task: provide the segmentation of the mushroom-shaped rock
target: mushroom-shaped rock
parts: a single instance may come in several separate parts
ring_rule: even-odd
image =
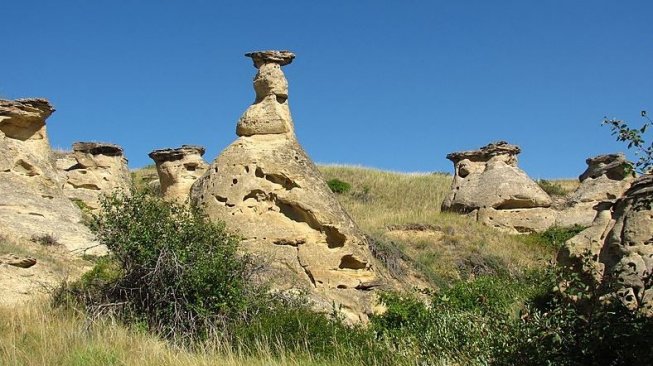
[[[280,66],[289,63],[294,55],[288,52],[264,52],[250,54],[259,70],[254,82],[258,100],[238,122],[238,139],[222,151],[203,176],[196,181],[191,190],[191,200],[201,206],[212,219],[225,221],[229,227],[239,231],[244,240],[243,249],[265,262],[262,279],[270,281],[276,290],[293,292],[299,289],[307,292],[315,308],[327,312],[336,307],[352,322],[365,321],[372,310],[376,288],[387,283],[383,269],[376,265],[366,239],[329,189],[319,171],[298,143],[292,129],[287,102],[287,88]],[[283,110],[285,114],[258,114],[256,119],[251,118],[252,107],[263,105],[265,98]]]
[[[517,155],[520,151],[519,147],[502,141],[483,146],[480,150],[465,151],[448,154],[447,158],[454,163],[455,174],[451,191],[444,201],[442,206],[443,210],[450,211],[469,212],[483,207],[498,209],[518,209],[538,207],[548,207],[552,204],[550,197],[517,166]]]
[[[81,212],[64,194],[62,187],[63,183],[52,161],[52,155],[46,132],[46,119],[55,110],[46,99],[21,99],[13,101],[0,99],[0,193],[0,224],[4,234],[27,239],[35,236],[48,235],[53,236],[68,249],[81,254],[86,249],[95,248],[96,254],[104,250],[93,241],[93,234],[80,222],[82,217]]]
[[[191,187],[196,180],[207,170],[208,165],[202,158],[206,150],[201,146],[183,145],[179,148],[154,150],[148,156],[155,161],[160,184],[161,195],[165,200],[180,203],[187,203]]]
[[[596,156],[586,160],[588,167],[584,173],[579,176],[580,185],[568,198],[564,207],[558,215],[556,225],[562,227],[566,227],[575,225],[588,226],[592,225],[593,220],[597,213],[594,207],[599,203],[605,201],[616,201],[630,186],[634,178],[629,168],[630,164],[623,153]]]
[[[97,210],[101,207],[99,202],[101,195],[108,195],[117,191],[128,193],[131,183],[131,179],[127,165],[127,160],[124,156],[122,148],[116,144],[93,142],[75,142],[72,147],[72,153],[57,158],[57,166],[65,177],[64,193],[72,200],[82,201],[90,210]]]
[[[256,94],[255,103],[248,108],[238,122],[236,132],[238,136],[247,136],[267,134],[279,134],[292,133],[294,128],[288,104],[288,83],[280,67],[291,63],[295,56],[290,51],[259,51],[245,54],[253,59],[254,64],[258,71],[254,79],[254,87]]]
[[[551,198],[517,166],[517,156],[521,151],[518,146],[499,141],[485,146],[477,150],[450,153],[446,157],[454,163],[455,174],[450,192],[443,202],[441,210],[476,214],[479,221],[496,228],[515,233],[535,232],[544,230],[553,224],[555,220],[552,210],[548,208],[551,204]]]

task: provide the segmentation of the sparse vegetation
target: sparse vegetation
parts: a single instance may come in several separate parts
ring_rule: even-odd
[[[34,235],[31,237],[31,241],[35,243],[37,243],[44,246],[56,246],[60,245],[57,238],[52,234],[42,234],[40,235]]]
[[[541,188],[548,194],[552,196],[565,196],[568,192],[559,184],[548,180],[542,179],[541,179],[537,181],[537,182],[540,187]]]

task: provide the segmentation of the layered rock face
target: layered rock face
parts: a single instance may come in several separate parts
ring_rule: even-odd
[[[552,199],[517,166],[517,156],[520,152],[520,148],[503,141],[489,144],[477,150],[450,153],[446,157],[454,163],[455,173],[450,194],[443,201],[442,210],[473,214],[478,220],[490,226],[514,233],[542,231],[555,223],[555,213],[550,208]]]
[[[55,110],[46,99],[20,99],[14,101],[0,100],[0,193],[0,227],[3,227],[3,234],[29,239],[34,236],[52,235],[69,250],[80,252],[95,246],[92,234],[84,225],[80,224],[81,212],[63,193],[62,182],[54,165],[47,136],[45,121]]]
[[[555,226],[566,227],[576,225],[587,226],[591,225],[597,213],[595,206],[601,202],[606,201],[614,202],[618,198],[629,188],[634,177],[626,167],[628,163],[623,153],[597,156],[586,160],[588,167],[579,177],[581,184],[569,197],[564,208],[558,214]]]
[[[206,150],[200,146],[182,145],[182,147],[174,149],[166,149],[154,150],[148,156],[155,161],[160,184],[160,191],[163,198],[168,201],[180,203],[187,203],[189,199],[190,190],[194,182],[207,171],[208,165],[202,158]]]
[[[117,145],[106,143],[84,142],[77,142],[72,145],[73,152],[56,160],[57,167],[62,173],[65,179],[64,192],[69,199],[82,201],[88,208],[94,211],[100,210],[100,195],[108,195],[114,192],[129,192],[131,184],[131,178],[127,164],[127,160],[124,156],[123,149]]]
[[[254,80],[256,99],[238,122],[237,133],[240,137],[223,151],[202,177],[194,183],[191,193],[192,200],[203,207],[210,218],[226,221],[228,227],[238,230],[244,238],[243,249],[266,263],[262,279],[271,281],[274,289],[281,291],[302,291],[307,293],[316,309],[327,312],[332,311],[334,305],[352,322],[365,321],[372,310],[375,290],[386,281],[381,268],[375,266],[365,238],[331,192],[318,170],[296,140],[288,106],[287,82],[280,67],[293,61],[294,55],[286,51],[266,51],[246,54],[253,59],[258,72]]]

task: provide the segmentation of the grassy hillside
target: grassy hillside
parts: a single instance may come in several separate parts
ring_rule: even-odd
[[[484,274],[496,274],[512,277],[532,268],[540,267],[553,258],[554,248],[544,244],[538,235],[514,236],[504,234],[478,224],[469,218],[453,214],[441,213],[439,208],[451,182],[451,176],[443,174],[404,174],[351,166],[321,166],[320,169],[327,180],[336,178],[351,184],[351,191],[336,196],[365,233],[375,241],[400,253],[421,272],[435,287],[444,288],[461,280],[470,280]],[[314,360],[308,351],[282,352],[282,357],[273,357],[268,344],[261,344],[251,357],[251,351],[227,349],[219,343],[208,343],[195,350],[175,348],[136,327],[129,329],[110,319],[89,320],[80,314],[59,309],[53,310],[44,300],[28,304],[16,310],[0,309],[0,364],[17,365],[270,365],[310,365],[327,364],[322,361]],[[156,175],[152,166],[132,173],[136,184],[142,188]],[[334,356],[328,364],[349,364],[345,356],[339,361],[338,350],[334,349]]]
[[[553,257],[553,249],[537,244],[537,238],[507,235],[479,224],[470,218],[456,214],[440,212],[440,206],[451,185],[451,176],[443,174],[404,174],[350,166],[321,166],[320,170],[327,180],[338,179],[352,184],[351,192],[337,195],[340,201],[363,231],[375,238],[391,243],[421,265],[435,285],[444,285],[454,280],[467,278],[476,274],[506,272],[514,274],[541,265]]]

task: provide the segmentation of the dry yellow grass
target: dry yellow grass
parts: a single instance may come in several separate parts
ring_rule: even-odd
[[[225,347],[218,341],[204,344],[196,350],[192,351],[175,347],[144,332],[133,331],[109,319],[104,319],[90,323],[82,316],[63,309],[52,309],[44,299],[14,309],[0,308],[0,365],[40,366],[71,365],[87,366],[126,365],[148,366],[221,365],[229,366],[242,365],[274,365],[278,366],[303,365],[325,365],[312,359],[308,353],[298,355],[287,353],[275,358],[266,346],[262,345],[255,350],[255,356],[249,356],[243,351],[234,351]],[[329,365],[343,365],[348,364],[343,360]]]
[[[328,165],[319,168],[327,180],[336,178],[352,184],[350,193],[336,195],[357,224],[368,234],[386,241],[391,241],[426,269],[431,280],[440,285],[476,274],[506,270],[510,273],[518,273],[526,269],[541,266],[552,258],[554,253],[551,249],[532,244],[522,236],[507,235],[479,224],[470,218],[456,214],[440,213],[440,206],[450,188],[452,177],[444,174],[414,173],[398,173],[360,167]],[[430,225],[438,230],[430,235],[423,232],[408,230],[394,231],[388,230],[388,226],[399,226],[407,224]]]

